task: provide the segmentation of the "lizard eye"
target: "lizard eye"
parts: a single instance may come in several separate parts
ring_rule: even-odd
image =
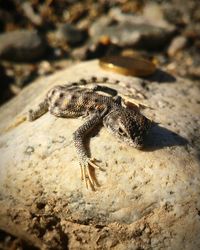
[[[126,133],[122,130],[123,129],[119,127],[118,131],[120,135],[126,136]]]
[[[120,128],[118,129],[119,133],[123,133],[123,130]]]

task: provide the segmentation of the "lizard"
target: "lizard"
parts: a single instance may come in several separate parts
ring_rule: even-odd
[[[88,156],[87,150],[84,142],[85,138],[93,128],[102,123],[105,128],[121,141],[140,150],[143,146],[145,137],[151,125],[151,121],[141,113],[138,107],[130,108],[126,106],[122,105],[122,97],[118,95],[117,91],[106,86],[95,85],[93,88],[86,88],[86,84],[90,83],[109,82],[114,82],[108,78],[92,77],[88,79],[82,79],[69,85],[59,85],[55,86],[48,91],[45,97],[34,110],[30,109],[28,112],[27,119],[32,122],[49,111],[53,115],[57,117],[67,118],[86,117],[88,118],[83,125],[80,126],[73,134],[73,140],[78,157],[81,170],[81,179],[85,181],[87,189],[89,184],[93,191],[98,184],[93,172],[95,168],[102,170],[104,169],[97,164],[95,159]],[[98,92],[104,92],[109,95],[103,95]],[[120,81],[114,80],[115,84]]]

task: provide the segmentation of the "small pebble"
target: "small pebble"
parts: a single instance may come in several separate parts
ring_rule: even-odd
[[[181,36],[178,36],[174,38],[171,43],[169,47],[167,52],[169,56],[173,57],[175,55],[180,51],[184,49],[187,43],[187,39],[185,37]]]
[[[40,58],[43,56],[46,49],[46,45],[44,41],[36,30],[18,30],[10,32],[6,33],[3,33],[0,37],[0,59],[3,59],[13,61],[22,61],[24,62],[29,61],[33,61]]]

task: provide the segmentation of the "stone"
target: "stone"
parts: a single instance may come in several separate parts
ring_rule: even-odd
[[[153,2],[150,2],[144,5],[143,14],[146,19],[150,21],[150,23],[154,23],[157,26],[168,28],[170,26],[169,24],[164,17],[164,14],[161,5],[157,3]]]
[[[174,38],[171,42],[167,51],[168,55],[173,57],[175,55],[180,51],[184,49],[187,43],[187,38],[183,36],[178,36]]]
[[[47,61],[42,61],[39,65],[38,70],[38,74],[40,75],[44,75],[51,74],[53,72],[53,68],[51,64]]]
[[[175,29],[172,25],[167,25],[160,22],[157,23],[143,16],[134,16],[130,14],[124,14],[117,8],[113,8],[109,13],[109,15],[102,16],[93,23],[89,29],[89,34],[94,43],[98,42],[102,37],[107,36],[113,44],[123,47],[127,46],[137,47],[145,49],[149,48],[152,49],[157,49],[164,46],[170,40],[174,33]]]
[[[78,29],[72,25],[68,24],[63,24],[61,25],[60,25],[55,33],[56,38],[61,41],[66,42],[70,45],[73,46],[81,44],[87,37],[86,31]]]
[[[8,32],[1,35],[0,36],[0,58],[2,59],[14,61],[33,61],[41,58],[41,56],[45,54],[46,45],[44,41],[40,36],[38,32],[35,30],[29,31],[31,30],[15,30],[17,31]]]
[[[200,166],[199,162],[200,128],[200,114],[199,91],[198,86],[189,80],[171,76],[160,69],[153,77],[144,79],[124,76],[103,71],[96,60],[79,64],[38,80],[26,88],[14,99],[0,108],[0,228],[40,249],[173,249],[200,249],[200,235]],[[101,186],[95,191],[87,190],[80,178],[80,170],[72,140],[72,133],[83,123],[83,119],[66,119],[56,118],[48,113],[32,123],[27,121],[17,123],[18,119],[29,109],[37,104],[51,87],[58,84],[66,84],[92,75],[110,77],[121,80],[124,84],[109,85],[130,98],[134,95],[134,88],[141,90],[147,98],[140,101],[147,106],[142,112],[155,122],[150,131],[146,144],[146,148],[141,151],[119,142],[103,128],[91,138],[89,145],[92,156],[100,160],[99,164],[106,168],[106,172],[94,171]]]
[[[38,26],[41,26],[42,24],[42,20],[41,16],[35,13],[33,8],[30,2],[22,2],[21,7],[26,17],[34,24]]]

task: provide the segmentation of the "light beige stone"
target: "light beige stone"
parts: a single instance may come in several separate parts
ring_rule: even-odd
[[[200,120],[199,87],[188,80],[174,79],[165,73],[160,71],[150,80],[122,76],[106,72],[99,68],[97,60],[79,64],[48,77],[39,80],[23,90],[20,95],[1,108],[0,115],[0,228],[42,249],[66,249],[68,244],[69,249],[200,249],[199,235],[200,231],[200,185],[199,140]],[[133,87],[143,91],[147,98],[141,102],[152,108],[146,108],[143,112],[150,118],[159,123],[152,128],[148,137],[146,150],[140,151],[119,142],[103,128],[90,141],[91,155],[101,161],[101,165],[106,167],[106,172],[96,171],[97,178],[101,186],[95,192],[87,190],[80,178],[80,171],[77,160],[77,156],[72,141],[72,133],[83,123],[83,119],[65,119],[57,118],[47,113],[39,119],[33,122],[26,121],[13,128],[12,123],[29,109],[37,104],[51,87],[58,84],[65,84],[91,75],[108,76],[123,81],[122,85],[111,85],[124,95],[134,93]]]
[[[183,36],[176,36],[172,41],[167,51],[168,55],[172,57],[176,55],[177,53],[185,48],[187,44],[187,38]]]

